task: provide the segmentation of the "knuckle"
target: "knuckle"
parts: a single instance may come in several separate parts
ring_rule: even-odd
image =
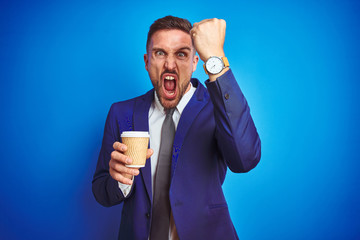
[[[110,168],[109,171],[110,176],[114,179],[116,179],[116,174],[114,170]]]
[[[123,177],[120,173],[116,173],[114,174],[115,178],[114,179],[120,182],[122,182],[121,179],[122,181]]]
[[[124,152],[127,150],[127,145],[126,145],[123,143],[119,143],[119,148],[118,146],[119,150],[119,151]]]
[[[132,175],[133,175],[134,171],[133,173],[133,169],[129,168],[126,168],[126,173]]]
[[[109,170],[111,170],[113,172],[117,172],[118,171],[116,162],[111,161],[111,163],[109,163],[109,168],[110,166]]]
[[[114,149],[120,151],[123,145],[123,144],[119,142],[115,142],[114,145]]]
[[[127,184],[127,182],[126,178],[122,175],[119,174],[119,182],[124,183],[122,184]]]
[[[115,159],[117,154],[117,153],[118,152],[114,151],[112,152],[111,153],[111,159]]]
[[[121,163],[119,163],[118,166],[118,171],[122,173],[127,173],[125,165]]]
[[[126,163],[126,159],[127,159],[126,155],[121,155],[119,159],[121,162],[125,164]]]
[[[123,173],[127,173],[126,167],[127,168],[124,163],[120,162],[119,161],[119,165],[118,168],[119,172]]]
[[[122,174],[112,169],[109,169],[109,172],[111,176],[114,180],[119,181],[121,182]]]
[[[209,22],[209,24],[218,24],[219,20],[220,19],[214,18],[212,18]]]

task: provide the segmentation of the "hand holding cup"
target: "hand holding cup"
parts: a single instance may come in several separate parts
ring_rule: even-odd
[[[131,179],[139,174],[139,167],[126,167],[131,165],[133,163],[133,159],[130,157],[125,155],[125,154],[128,150],[128,146],[123,143],[117,142],[116,141],[113,145],[114,150],[111,154],[111,158],[109,162],[109,172],[112,177],[112,178],[121,183],[130,185],[133,183]],[[145,159],[146,159],[150,158],[153,153],[153,149],[147,149]]]

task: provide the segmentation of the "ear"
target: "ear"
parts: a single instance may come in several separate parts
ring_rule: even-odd
[[[193,58],[193,73],[195,71],[199,60],[199,57],[195,54]]]
[[[148,56],[149,55],[145,54],[144,55],[145,68],[148,72],[148,62],[149,58],[148,60]]]

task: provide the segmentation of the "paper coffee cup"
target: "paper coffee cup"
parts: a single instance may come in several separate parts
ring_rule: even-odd
[[[124,152],[125,155],[130,157],[133,161],[131,165],[126,165],[124,166],[137,168],[144,167],[146,162],[146,157],[149,141],[149,137],[150,137],[148,132],[140,131],[124,131],[121,135],[122,141],[127,147],[127,151]]]

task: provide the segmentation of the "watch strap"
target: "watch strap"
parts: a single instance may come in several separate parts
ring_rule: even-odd
[[[229,62],[227,58],[228,57],[223,57],[221,58],[224,64],[224,68],[229,67]]]

